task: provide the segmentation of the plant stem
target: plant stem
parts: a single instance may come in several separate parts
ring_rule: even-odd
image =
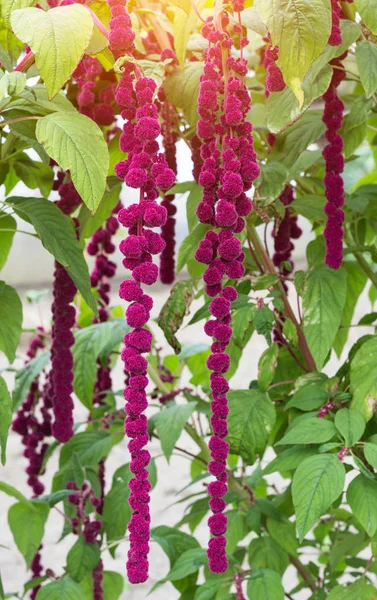
[[[14,71],[22,72],[26,72],[29,68],[35,61],[35,57],[33,53],[31,51],[27,53],[26,54],[19,64],[14,68]]]
[[[354,252],[354,255],[359,265],[371,281],[373,285],[377,288],[377,273],[374,272],[368,263],[360,252]]]
[[[8,125],[13,123],[25,121],[30,120],[37,120],[41,117],[37,116],[30,116],[28,117],[21,117],[9,120],[10,121],[4,121],[0,123],[0,127],[4,127]]]
[[[88,9],[91,14],[93,21],[102,34],[107,38],[105,39],[109,39],[109,32],[94,12],[88,5],[87,7]]]
[[[297,331],[299,347],[304,358],[306,364],[309,371],[316,371],[317,369],[316,365],[307,343],[306,339],[293,311],[288,300],[284,287],[280,281],[273,287],[282,293],[282,298],[284,306],[285,315],[294,323]],[[276,271],[271,259],[267,253],[259,237],[254,225],[248,223],[248,235],[256,253],[258,256],[265,272],[276,275]]]
[[[288,555],[291,563],[296,569],[301,576],[302,578],[308,585],[313,592],[315,592],[317,587],[310,573],[306,568],[300,561],[298,558],[290,554]]]

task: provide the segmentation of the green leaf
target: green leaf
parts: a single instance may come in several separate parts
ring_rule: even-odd
[[[256,183],[259,195],[264,202],[263,205],[266,206],[271,203],[277,198],[278,198],[284,189],[289,173],[287,167],[279,163],[273,162],[269,163],[261,167],[261,174]]]
[[[248,598],[252,598],[256,600],[284,600],[285,594],[281,579],[278,573],[270,569],[263,569],[256,572],[248,579],[247,590]]]
[[[113,210],[119,201],[121,186],[120,182],[114,185],[110,190],[105,193],[94,215],[92,217],[86,207],[82,206],[79,216],[81,235],[80,233],[80,238],[89,238],[101,227],[110,216]],[[82,214],[84,212],[83,208],[87,211],[88,218],[83,223]]]
[[[1,462],[4,467],[6,460],[6,448],[9,428],[11,424],[12,420],[12,416],[11,397],[6,384],[5,380],[0,375],[0,436],[1,458]]]
[[[322,111],[316,110],[310,110],[303,114],[301,118],[295,123],[282,135],[277,137],[276,141],[270,155],[271,160],[281,163],[290,169],[294,164],[302,152],[306,150],[310,144],[314,143],[322,136],[325,131],[325,126],[322,121]]]
[[[22,303],[15,289],[7,285],[4,281],[0,281],[0,349],[4,352],[10,363],[13,363],[20,338],[22,329],[22,321],[23,317],[22,310]]]
[[[2,0],[1,13],[4,20],[4,24],[8,29],[10,26],[10,18],[11,12],[15,10],[32,6],[35,4],[35,0]]]
[[[105,322],[89,326],[76,332],[75,339],[75,343],[72,350],[74,359],[74,386],[75,392],[83,404],[90,409],[93,401],[93,392],[96,379],[97,369],[97,358],[100,356],[107,356],[116,346],[122,342],[125,334],[130,330],[123,319],[115,319]]]
[[[75,581],[79,582],[91,571],[97,566],[100,559],[100,549],[97,543],[87,543],[83,535],[81,534],[73,546],[72,546],[67,555],[67,572]]]
[[[125,536],[126,529],[131,516],[131,510],[128,503],[128,499],[130,491],[128,485],[129,480],[132,475],[128,467],[124,476],[117,475],[117,471],[114,475],[112,488],[105,497],[103,512],[103,528],[107,538],[108,543],[113,541],[120,540]]]
[[[182,553],[178,558],[166,578],[168,581],[176,581],[184,578],[185,577],[198,571],[200,567],[207,563],[207,558],[206,551],[201,548],[192,548]]]
[[[335,435],[336,430],[333,422],[328,420],[316,417],[308,416],[308,418],[302,419],[296,424],[294,420],[292,424],[288,429],[286,435],[275,445],[310,444],[317,444],[329,441]]]
[[[66,489],[67,490],[60,490],[56,492],[42,496],[39,497],[33,500],[34,503],[46,503],[51,507],[56,506],[54,505],[66,499],[68,495],[72,493],[71,491]]]
[[[316,448],[305,446],[295,446],[285,450],[277,455],[263,470],[263,474],[266,475],[276,472],[282,472],[294,470],[307,458],[317,454],[318,452]]]
[[[213,600],[216,596],[217,593],[220,589],[223,583],[222,579],[217,578],[215,579],[211,579],[200,585],[195,593],[194,600]]]
[[[342,269],[335,271],[326,266],[322,266],[310,272],[306,280],[303,298],[304,320],[304,332],[310,349],[318,369],[322,368],[333,343],[335,336],[341,321],[342,312],[345,304],[346,296],[346,272]]]
[[[124,581],[123,577],[119,573],[112,571],[107,571],[107,570],[103,572],[103,584],[102,584],[104,595],[104,600],[118,600],[123,592],[124,586]]]
[[[271,383],[274,377],[275,371],[277,364],[277,360],[279,348],[277,343],[273,343],[268,349],[264,351],[260,358],[258,365],[258,386],[262,391],[266,391],[268,387]]]
[[[303,411],[309,411],[314,410],[326,403],[329,398],[328,392],[318,385],[314,384],[310,384],[305,386],[301,388],[296,392],[285,406],[286,410],[287,409],[294,407],[299,409]]]
[[[353,513],[356,518],[360,523],[370,537],[371,537],[377,532],[377,482],[366,477],[361,474],[352,480],[347,490],[347,501],[350,506]]]
[[[79,113],[72,113],[56,112],[39,119],[36,128],[36,138],[43,146],[48,155],[56,161],[62,169],[69,170],[75,187],[87,207],[94,213],[98,206],[104,193],[109,164],[109,153],[101,130],[97,124],[89,118]],[[80,5],[73,5],[59,9],[53,9],[47,12],[69,8],[85,8]]]
[[[4,74],[0,79],[0,99],[2,100],[5,95],[11,96],[15,96],[19,94],[25,87],[26,83],[26,77],[24,73],[17,72],[13,72]]]
[[[344,143],[344,147],[343,152],[346,159],[352,156],[353,154],[364,140],[367,134],[367,119],[374,100],[370,99],[368,100],[363,96],[356,99],[352,104],[350,112],[344,119],[340,135],[342,136]]]
[[[368,463],[375,469],[377,469],[377,444],[368,442],[363,445],[364,455]]]
[[[12,246],[13,238],[17,228],[17,224],[15,220],[12,216],[0,211],[0,270],[3,268],[7,260],[8,255]],[[1,231],[4,229],[8,230],[10,231]]]
[[[199,242],[203,240],[205,233],[211,228],[207,225],[203,224],[198,224],[191,232],[183,241],[179,249],[177,260],[177,273],[180,272],[190,259],[193,259],[199,244]]]
[[[41,239],[44,246],[55,258],[58,262],[64,266],[87,303],[97,313],[97,305],[91,291],[88,267],[83,255],[83,251],[77,239],[71,219],[62,213],[54,203],[42,198],[11,197],[6,200],[23,218],[30,221]]]
[[[37,162],[32,160],[25,154],[21,154],[14,162],[14,170],[21,181],[30,189],[39,189],[42,195],[48,197],[52,188],[54,176],[53,170],[47,165],[42,162]]]
[[[271,334],[274,324],[275,320],[275,316],[272,310],[266,306],[263,307],[255,311],[253,321],[255,329],[259,334],[264,335],[268,344],[271,344]]]
[[[230,510],[232,511],[227,511],[226,515],[228,519],[227,528],[227,540],[226,551],[228,555],[232,555],[235,551],[239,542],[248,534],[248,529],[245,514],[238,510]]]
[[[324,206],[326,201],[323,196],[310,195],[306,195],[306,196],[298,198],[292,202],[290,206],[299,214],[311,221],[320,222],[325,221]]]
[[[38,592],[36,599],[39,600],[85,600],[85,596],[83,591],[79,584],[69,578],[65,577],[49,583],[41,588]]]
[[[14,390],[12,396],[12,410],[15,411],[19,409],[28,394],[32,381],[41,373],[48,364],[50,359],[50,352],[45,352],[32,359],[23,367],[17,371]]]
[[[347,341],[349,333],[349,329],[355,310],[357,302],[367,282],[367,276],[360,268],[358,264],[353,262],[344,262],[343,267],[347,274],[347,286],[346,299],[342,315],[340,328],[337,333],[333,344],[335,351],[339,358]]]
[[[266,102],[268,130],[275,134],[282,132],[290,125],[298,120],[302,115],[310,106],[315,99],[321,97],[326,91],[330,83],[332,75],[332,70],[329,65],[325,65],[319,72],[310,68],[301,86],[304,93],[304,101],[301,107],[299,102],[292,90],[287,86],[283,91],[270,94]]]
[[[9,508],[8,515],[8,522],[16,544],[19,550],[23,555],[28,569],[41,543],[44,533],[44,527],[49,513],[50,507],[46,504],[34,504],[32,508],[22,503],[16,503]]]
[[[93,22],[90,12],[83,5],[69,5],[71,6],[58,7],[45,11],[35,8],[26,8],[13,11],[11,15],[11,23],[13,31],[19,39],[30,47],[36,58],[36,64],[51,99],[61,89],[78,64],[90,40],[93,29]]]
[[[309,531],[320,517],[327,511],[330,506],[339,496],[343,490],[345,477],[345,469],[343,464],[339,460],[336,455],[330,454],[323,454],[306,458],[298,467],[293,477],[292,488],[292,497],[296,515],[296,524],[300,541],[301,542]]]
[[[199,543],[194,537],[186,533],[175,528],[164,526],[159,526],[151,529],[151,538],[157,542],[168,557],[170,562],[171,567],[175,564],[178,559],[185,551],[199,548]]]
[[[360,15],[362,20],[366,26],[373,34],[377,34],[377,10],[376,0],[356,0],[355,4],[357,9]]]
[[[109,453],[112,443],[112,436],[107,433],[99,431],[85,431],[75,434],[62,448],[59,460],[59,468],[63,467],[71,460],[73,453],[77,453],[79,460],[83,467],[97,466],[99,461]]]
[[[352,446],[360,439],[364,432],[366,424],[364,418],[358,410],[344,408],[337,411],[335,418],[335,426],[345,441],[346,447],[348,448]]]
[[[278,64],[282,71],[285,81],[302,105],[304,100],[304,95],[301,85],[310,66],[326,46],[331,30],[331,4],[325,0],[303,0],[299,3],[288,0],[272,0],[268,3],[261,0],[256,0],[255,5],[271,35],[273,45],[280,48]],[[314,30],[317,35],[312,35]]]
[[[162,410],[154,416],[154,420],[164,454],[168,461],[172,454],[175,445],[179,438],[186,423],[196,408],[196,402],[190,402],[189,404],[179,405],[174,405]]]
[[[270,433],[275,423],[275,410],[267,394],[255,389],[250,390],[242,390],[232,391],[228,394],[229,404],[229,414],[228,419],[229,433],[227,439],[230,445],[230,453],[241,456],[247,464],[253,464],[257,456],[262,454],[265,448]]]
[[[251,570],[254,572],[260,569],[271,569],[282,575],[288,566],[288,556],[276,542],[268,535],[252,540],[248,548],[248,560]]]
[[[178,355],[181,350],[181,345],[175,335],[182,324],[184,317],[189,313],[189,309],[194,297],[193,283],[189,280],[177,282],[173,287],[167,300],[161,310],[158,319],[158,324],[164,333],[167,341]]]
[[[351,407],[361,412],[367,421],[371,419],[374,413],[377,402],[377,364],[375,359],[377,350],[377,337],[373,337],[365,342],[358,350],[351,363],[350,380],[350,385],[353,396]]]
[[[267,527],[268,531],[271,536],[279,546],[288,553],[293,555],[297,555],[298,542],[296,536],[296,531],[295,524],[290,522],[278,521],[272,518],[267,518]]]
[[[29,500],[18,490],[9,484],[5,482],[0,481],[0,490],[10,496],[15,498],[27,508],[30,510],[34,510],[34,504]]]
[[[202,199],[203,193],[203,189],[200,185],[195,182],[195,186],[191,189],[186,202],[186,207],[187,223],[189,232],[192,232],[198,223],[198,218],[196,214],[196,210],[198,205]]]
[[[367,98],[370,98],[377,89],[377,46],[373,43],[367,40],[361,40],[356,47],[356,59],[361,82],[364,88]]]
[[[200,77],[203,71],[203,63],[199,62],[186,63],[184,70],[182,67],[177,67],[171,74],[167,76],[164,83],[164,87],[168,100],[175,106],[182,109],[185,118],[191,127],[195,127],[198,119],[197,106],[197,101],[200,83]]]
[[[361,577],[350,586],[336,586],[327,597],[327,600],[376,600],[376,591],[375,587],[370,584],[364,577]]]

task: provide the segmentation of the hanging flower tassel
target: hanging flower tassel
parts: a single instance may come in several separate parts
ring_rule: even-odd
[[[322,152],[325,162],[326,173],[324,181],[325,187],[325,195],[327,202],[324,209],[327,219],[324,234],[326,245],[326,251],[325,264],[334,269],[339,269],[342,263],[343,253],[343,229],[344,213],[343,209],[344,201],[344,183],[341,175],[344,169],[344,159],[342,154],[343,146],[343,140],[338,132],[342,126],[344,105],[338,96],[337,89],[345,77],[345,72],[338,67],[342,67],[341,61],[345,54],[329,63],[333,66],[333,76],[329,87],[323,97],[324,103],[324,112],[322,120],[326,126],[326,139],[328,143]]]
[[[174,204],[175,195],[171,194],[166,194],[161,204],[167,209],[167,218],[166,222],[161,229],[161,234],[166,245],[161,253],[160,260],[160,279],[162,283],[167,284],[173,283],[175,276],[175,258],[174,254],[175,246],[175,220],[174,216],[177,210]],[[166,160],[168,165],[177,176],[177,170],[176,149],[177,135],[173,126],[174,114],[172,108],[166,99],[163,99],[163,103],[161,109],[162,123],[161,127],[162,131],[162,137]]]
[[[211,43],[205,53],[204,71],[201,77],[198,105],[199,118],[197,133],[202,142],[201,153],[203,163],[198,181],[203,186],[203,200],[198,204],[197,213],[200,222],[212,225],[219,231],[209,231],[200,243],[195,255],[198,261],[209,266],[204,274],[207,295],[213,298],[209,306],[212,317],[205,325],[205,333],[214,339],[206,366],[212,371],[210,378],[212,397],[211,407],[212,411],[211,424],[213,432],[209,445],[212,460],[209,464],[209,471],[217,479],[208,485],[209,505],[213,513],[208,522],[210,533],[214,536],[210,539],[207,551],[210,571],[217,573],[225,572],[228,567],[225,536],[227,524],[225,496],[228,490],[226,468],[229,445],[225,439],[228,433],[227,421],[228,409],[227,393],[230,388],[225,377],[230,365],[230,357],[226,350],[232,336],[231,319],[231,303],[237,299],[237,290],[230,286],[223,287],[223,278],[238,279],[244,275],[243,261],[244,257],[240,241],[234,236],[245,228],[244,217],[250,213],[252,205],[245,192],[251,188],[260,171],[256,162],[251,125],[246,119],[251,103],[250,96],[243,79],[247,73],[247,62],[241,53],[246,40],[240,36],[241,55],[236,60],[230,52],[233,42],[228,30],[229,16],[223,11],[216,21],[208,19],[202,30],[202,35]],[[243,30],[239,24],[233,31],[239,33]],[[234,10],[242,10],[242,1]]]
[[[267,71],[267,75],[265,83],[265,96],[268,98],[271,92],[279,92],[284,90],[286,86],[281,69],[280,69],[276,63],[278,59],[279,55],[279,47],[270,45],[266,48],[263,64]]]
[[[339,46],[342,42],[342,36],[340,26],[339,27],[341,12],[341,8],[337,0],[331,0],[332,18],[332,27],[329,39],[328,44],[332,46]]]
[[[158,188],[165,192],[175,183],[175,174],[168,166],[164,155],[160,153],[157,139],[161,132],[155,100],[156,85],[153,80],[143,76],[133,63],[126,63],[115,99],[123,109],[122,115],[126,120],[120,140],[120,149],[128,154],[127,159],[116,164],[116,173],[130,187],[140,189],[139,202],[121,210],[118,215],[119,222],[128,229],[128,236],[120,243],[120,249],[124,257],[123,266],[131,271],[132,279],[123,281],[119,290],[120,297],[130,303],[126,311],[126,323],[134,330],[124,336],[125,347],[121,354],[128,377],[125,391],[126,409],[125,431],[130,440],[128,447],[131,457],[130,470],[134,476],[129,483],[130,490],[129,503],[133,513],[128,527],[130,544],[127,565],[128,580],[133,584],[147,581],[149,567],[148,560],[150,531],[150,512],[149,507],[151,486],[148,479],[149,452],[145,448],[149,440],[147,418],[144,413],[148,404],[145,390],[148,384],[146,359],[143,355],[151,350],[152,334],[146,327],[153,304],[152,298],[143,292],[141,285],[153,285],[158,280],[158,267],[152,261],[152,255],[159,255],[165,246],[164,239],[152,228],[159,228],[166,223],[167,209],[156,202],[159,196]],[[119,0],[109,0],[112,14],[110,40],[111,48],[116,57],[121,52],[132,52],[134,35],[130,28],[131,22],[124,5],[120,5]]]

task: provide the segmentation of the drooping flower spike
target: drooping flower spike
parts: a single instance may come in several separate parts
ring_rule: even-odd
[[[207,551],[210,571],[217,573],[225,572],[228,567],[225,536],[227,524],[225,496],[228,490],[226,467],[229,445],[225,439],[228,433],[227,422],[228,409],[227,394],[229,386],[225,377],[230,365],[230,357],[226,350],[232,336],[230,304],[238,298],[236,288],[222,284],[225,278],[238,279],[244,275],[243,261],[244,257],[240,241],[235,235],[243,230],[245,225],[244,218],[251,212],[252,204],[246,194],[259,174],[252,134],[252,126],[246,119],[252,101],[243,79],[249,71],[241,50],[248,40],[240,39],[240,56],[236,59],[230,52],[233,44],[228,14],[222,10],[215,20],[208,19],[201,32],[210,44],[205,52],[204,72],[201,78],[198,105],[199,120],[196,132],[202,143],[200,151],[203,162],[198,180],[203,188],[203,200],[198,204],[197,213],[199,221],[213,226],[200,243],[195,255],[198,261],[208,265],[204,275],[206,293],[212,298],[209,308],[212,318],[205,325],[205,333],[214,339],[207,365],[212,372],[210,378],[212,397],[211,407],[212,411],[211,424],[213,432],[209,445],[212,460],[209,464],[209,471],[216,479],[207,486],[210,497],[209,505],[213,514],[208,521],[211,535]],[[235,25],[232,31],[240,35],[242,29],[241,25]],[[234,6],[234,12],[242,10],[242,2]]]
[[[143,292],[142,285],[152,285],[158,280],[158,267],[153,262],[153,255],[159,255],[166,245],[160,234],[151,230],[164,226],[167,219],[167,208],[158,204],[159,190],[167,191],[175,182],[175,173],[168,165],[165,157],[160,151],[157,139],[161,132],[157,107],[155,103],[156,84],[153,80],[143,76],[138,67],[129,61],[125,66],[116,95],[125,122],[120,140],[120,149],[127,154],[127,158],[116,165],[116,173],[131,188],[139,189],[139,202],[122,209],[118,215],[119,222],[128,229],[128,236],[120,243],[120,249],[124,257],[123,266],[131,272],[131,278],[122,282],[119,291],[120,297],[130,303],[126,311],[126,321],[132,331],[125,336],[125,346],[122,357],[128,377],[128,382],[124,393],[126,414],[125,431],[130,440],[128,446],[131,457],[130,469],[133,475],[129,484],[130,490],[129,503],[133,513],[128,527],[130,544],[127,565],[128,580],[132,583],[141,583],[147,580],[149,567],[148,560],[150,532],[150,511],[149,507],[151,486],[148,479],[149,452],[145,448],[149,440],[147,418],[144,413],[148,404],[145,390],[148,384],[146,355],[151,349],[152,335],[146,327],[153,304],[152,298]],[[122,0],[109,0],[112,16],[111,22],[110,46],[116,58],[123,55],[132,53],[134,36],[131,27],[131,21]]]
[[[324,181],[325,187],[325,195],[327,202],[324,209],[327,219],[324,234],[326,245],[326,251],[325,264],[334,269],[339,269],[342,263],[343,253],[343,229],[344,213],[343,209],[344,201],[344,185],[342,174],[344,168],[343,147],[343,141],[341,136],[338,132],[342,127],[344,106],[337,93],[338,87],[345,77],[345,73],[342,69],[342,60],[345,54],[329,63],[333,68],[332,80],[328,89],[323,96],[324,104],[323,122],[327,126],[325,135],[327,144],[323,151],[325,162],[326,173]]]

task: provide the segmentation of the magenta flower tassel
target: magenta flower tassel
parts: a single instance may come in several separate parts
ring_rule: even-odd
[[[204,72],[201,78],[198,106],[199,119],[196,133],[202,142],[201,155],[203,162],[198,182],[203,186],[203,200],[198,204],[197,213],[200,222],[210,224],[216,229],[207,232],[204,240],[200,243],[195,255],[198,261],[208,266],[204,274],[207,295],[212,298],[209,308],[212,318],[205,325],[205,333],[214,339],[207,365],[212,372],[210,378],[212,397],[211,407],[212,411],[211,424],[213,433],[209,445],[212,460],[209,464],[209,471],[216,479],[207,486],[210,497],[209,505],[213,514],[208,521],[211,536],[208,547],[209,568],[214,574],[227,571],[226,538],[227,518],[225,514],[227,485],[226,460],[229,452],[227,420],[228,410],[227,393],[230,388],[225,377],[230,365],[230,357],[226,350],[232,336],[231,319],[231,304],[238,297],[235,287],[222,285],[224,278],[238,279],[244,275],[244,254],[239,240],[235,235],[243,230],[245,225],[244,218],[251,212],[252,204],[245,192],[249,190],[260,171],[256,161],[251,124],[245,120],[251,104],[250,96],[243,79],[247,73],[247,62],[242,55],[242,48],[247,42],[240,36],[243,28],[239,27],[241,54],[239,58],[234,58],[230,51],[233,41],[228,31],[229,17],[224,11],[215,23],[208,19],[202,30],[202,35],[211,43],[205,54]]]

